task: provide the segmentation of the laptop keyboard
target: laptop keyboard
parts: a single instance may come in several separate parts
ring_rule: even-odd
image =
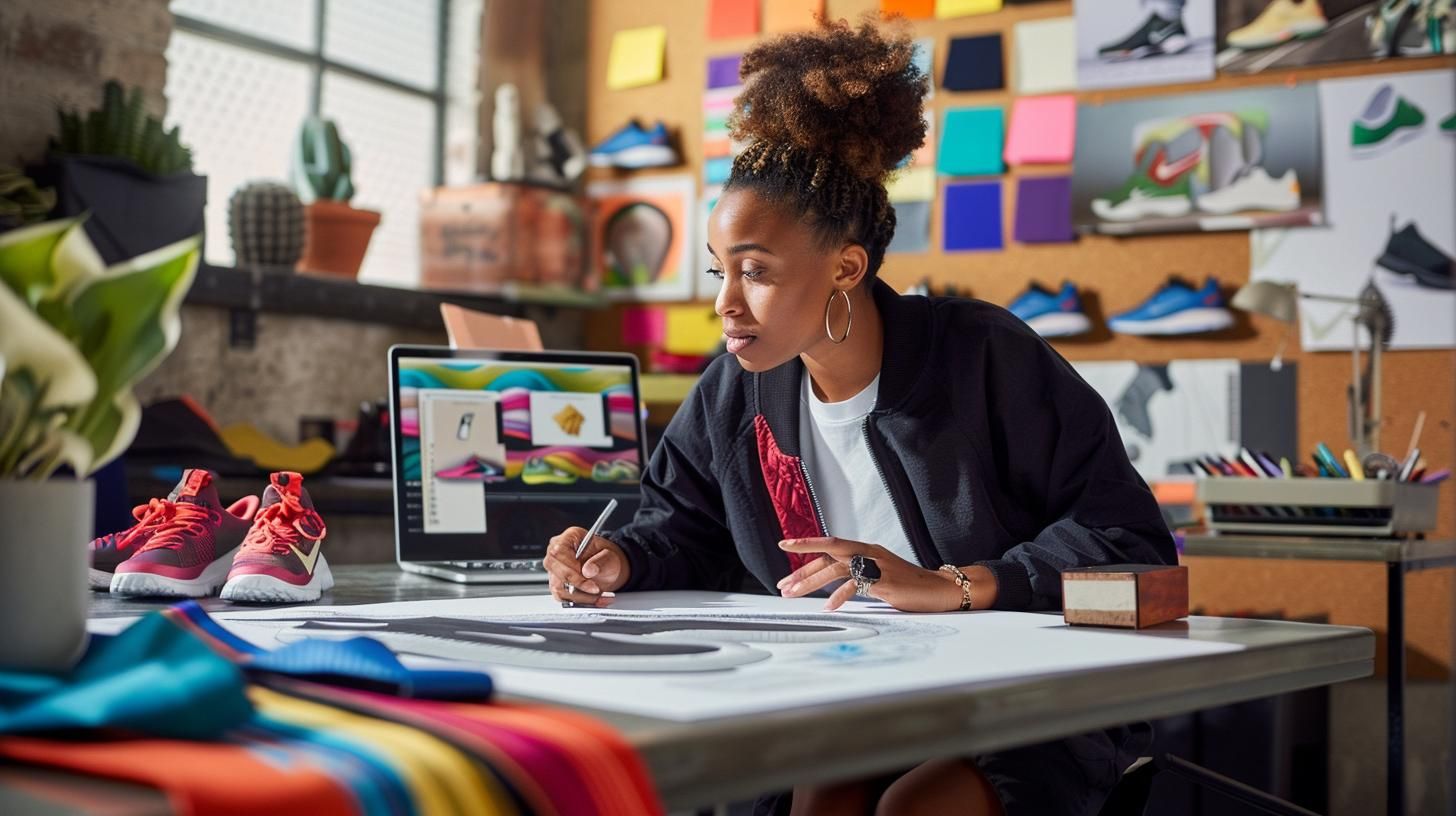
[[[451,567],[467,570],[495,571],[544,572],[545,568],[541,560],[524,560],[520,561],[454,561],[444,562]]]

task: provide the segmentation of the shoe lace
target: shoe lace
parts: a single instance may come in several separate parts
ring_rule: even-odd
[[[190,503],[179,503],[153,498],[147,506],[134,509],[134,515],[138,515],[140,523],[128,533],[127,539],[134,537],[149,523],[154,523],[157,527],[155,534],[138,549],[138,553],[160,548],[175,548],[183,545],[189,535],[195,536],[205,534],[213,520],[213,512],[205,507]],[[119,541],[118,546],[124,546]]]
[[[293,495],[283,494],[280,501],[260,510],[257,514],[252,527],[244,539],[242,547],[244,552],[259,552],[277,554],[286,554],[291,546],[297,543],[300,537],[316,541],[325,535],[325,525],[317,512],[303,506],[299,498]],[[313,536],[303,527],[305,522],[310,527],[318,532]]]

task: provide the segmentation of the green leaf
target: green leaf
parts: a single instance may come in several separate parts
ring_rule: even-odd
[[[100,406],[93,424],[82,434],[68,433],[85,444],[84,455],[87,459],[84,467],[76,467],[76,459],[67,459],[78,474],[88,474],[110,462],[123,453],[131,443],[140,424],[142,409],[131,389],[126,389],[116,395],[112,402]],[[65,455],[81,458],[75,451],[68,449]]]
[[[8,377],[16,377],[24,371],[43,390],[39,409],[84,405],[97,395],[97,380],[91,366],[70,340],[42,319],[23,301],[8,288],[0,287],[0,325],[6,328],[0,334],[0,358],[4,358]]]
[[[79,219],[65,219],[24,227],[0,234],[0,280],[17,296],[28,305],[34,306],[54,290],[55,280],[52,273],[51,260],[57,247],[70,230],[79,225]]]
[[[200,238],[193,237],[148,253],[108,269],[104,275],[81,283],[69,300],[71,314],[78,331],[77,345],[96,373],[98,402],[111,403],[115,395],[152,370],[175,346],[180,333],[180,305],[193,280],[198,263]]]

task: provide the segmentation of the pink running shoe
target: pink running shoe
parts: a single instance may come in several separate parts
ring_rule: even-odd
[[[213,472],[190,468],[166,500],[155,499],[133,511],[139,522],[127,531],[99,538],[92,543],[91,585],[96,586],[107,576],[110,592],[128,596],[200,597],[213,594],[225,579],[234,554],[240,546],[259,505],[255,496],[242,499],[225,510],[218,499]]]
[[[292,472],[276,472],[271,475],[270,484],[264,491],[261,507],[234,561],[220,596],[226,601],[255,603],[279,603],[315,601],[334,584],[331,572],[320,549],[327,530],[303,486],[302,475]]]

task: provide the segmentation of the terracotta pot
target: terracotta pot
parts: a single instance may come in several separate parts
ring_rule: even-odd
[[[304,207],[306,226],[303,253],[299,265],[300,270],[352,278],[356,277],[363,260],[373,232],[379,223],[381,216],[379,212],[354,208],[343,202],[320,199]]]

